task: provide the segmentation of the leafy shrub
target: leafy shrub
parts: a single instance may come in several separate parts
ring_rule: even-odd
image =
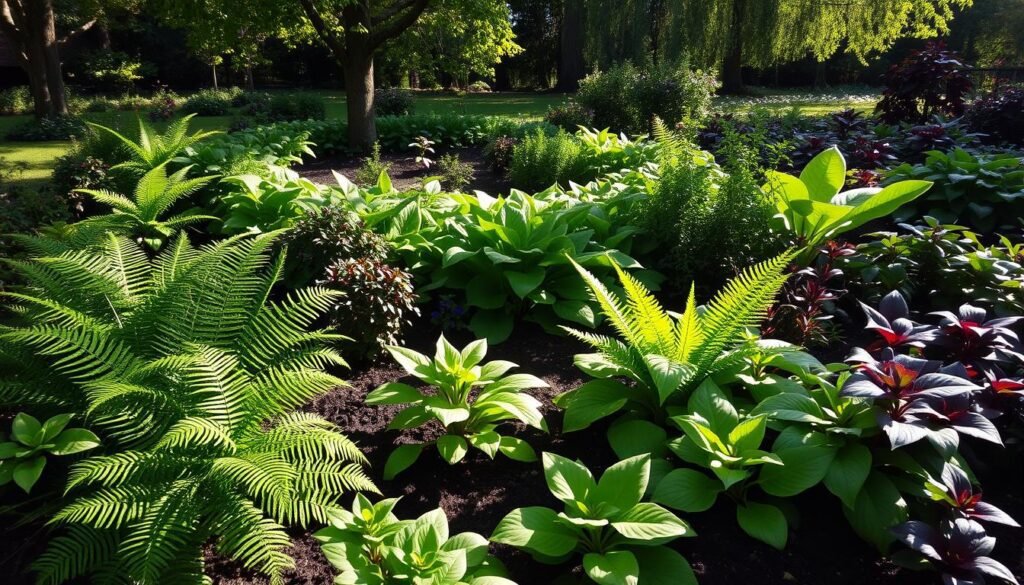
[[[229,114],[234,96],[232,92],[225,90],[204,89],[197,92],[188,97],[181,106],[182,113],[192,114],[200,116],[223,116]]]
[[[586,171],[582,145],[573,135],[561,130],[553,135],[549,135],[541,129],[537,129],[533,134],[527,136],[515,146],[509,171],[511,183],[518,188],[531,191],[536,191],[581,175]]]
[[[466,89],[470,93],[486,93],[491,91],[491,86],[482,80],[478,80],[469,84]]]
[[[1018,583],[1011,570],[998,561],[988,556],[994,548],[996,539],[988,535],[979,523],[970,519],[956,518],[942,521],[938,530],[923,521],[910,521],[893,528],[894,535],[909,548],[905,550],[916,556],[902,555],[896,559],[907,567],[921,568],[921,561],[941,573],[943,582],[963,581],[985,583],[992,578],[1014,584]]]
[[[361,495],[357,495],[352,504],[352,511],[340,510],[332,517],[331,525],[315,533],[329,562],[341,572],[336,582],[373,583],[408,583],[439,585],[462,583],[477,585],[516,585],[503,577],[505,573],[499,561],[488,554],[488,541],[477,533],[466,532],[449,536],[448,521],[443,510],[439,508],[425,514],[414,520],[399,520],[392,511],[399,500],[387,499],[374,504]]]
[[[453,465],[462,460],[471,446],[479,449],[493,459],[499,452],[517,461],[536,461],[534,450],[525,441],[499,434],[496,429],[502,422],[516,420],[546,432],[547,425],[540,411],[541,402],[522,390],[547,387],[545,382],[529,374],[504,375],[516,364],[505,361],[482,362],[487,350],[487,340],[476,340],[459,351],[442,336],[437,341],[434,359],[407,348],[389,346],[388,351],[407,373],[436,388],[436,392],[426,394],[407,384],[396,382],[386,383],[368,394],[365,402],[374,405],[408,405],[398,413],[388,428],[399,429],[415,428],[435,419],[444,427],[444,434],[432,442],[443,459]],[[414,463],[429,443],[404,444],[394,450],[385,464],[384,477],[389,480]]]
[[[271,232],[280,229],[290,227],[309,212],[339,203],[336,194],[324,187],[301,177],[293,171],[278,167],[270,177],[251,174],[230,176],[221,180],[222,193],[214,204],[214,215],[222,219],[221,231],[227,234]]]
[[[919,165],[903,164],[889,172],[886,183],[911,180],[930,181],[934,184],[925,196],[898,213],[904,218],[928,215],[946,223],[961,223],[983,234],[1018,227],[1017,218],[1024,213],[1024,166],[1016,153],[1000,152],[989,155],[974,155],[960,148],[948,153],[936,151],[929,152],[924,163]]]
[[[8,140],[33,142],[38,141],[55,141],[70,140],[84,135],[86,131],[86,123],[78,117],[69,115],[27,120],[13,127],[6,135]]]
[[[396,88],[375,89],[374,102],[374,108],[377,115],[382,116],[403,116],[413,113],[414,107],[414,102],[412,94],[407,90]]]
[[[716,286],[738,272],[739,268],[777,254],[783,248],[769,233],[770,220],[774,211],[754,179],[748,161],[741,164],[734,155],[734,171],[728,173],[719,167],[708,153],[698,150],[683,139],[670,135],[663,128],[658,131],[660,148],[660,178],[652,187],[648,196],[633,209],[634,221],[654,243],[658,258],[655,267],[667,274],[677,286],[685,286],[699,274],[706,286]]]
[[[549,107],[544,119],[550,124],[569,131],[574,131],[580,127],[592,127],[594,123],[594,112],[574,100],[570,100],[560,105]]]
[[[13,480],[25,493],[30,493],[31,489],[39,479],[47,462],[46,455],[64,456],[76,454],[98,447],[100,443],[95,434],[85,428],[65,428],[74,415],[62,414],[51,417],[43,423],[26,413],[18,413],[13,420],[10,441],[4,442],[0,433],[0,487]]]
[[[17,115],[26,114],[32,112],[34,105],[28,86],[16,86],[0,91],[0,114],[5,115]]]
[[[964,114],[967,97],[973,89],[973,84],[957,54],[947,49],[943,42],[929,42],[924,49],[916,51],[899,63],[892,66],[883,78],[885,88],[876,109],[884,122],[891,123],[909,122],[923,123],[936,114],[958,118]]]
[[[991,244],[983,243],[981,236],[963,227],[941,223],[937,219],[925,216],[923,224],[900,224],[900,232],[881,232],[870,234],[870,239],[858,245],[856,254],[846,259],[841,267],[853,286],[857,286],[857,297],[867,300],[876,299],[893,290],[898,290],[921,308],[936,310],[969,302],[992,308],[1000,315],[1024,314],[1024,298],[1020,295],[1024,286],[1024,248],[1005,236]]]
[[[143,78],[144,67],[142,62],[120,51],[100,50],[90,54],[82,66],[81,82],[92,90],[100,92],[123,92],[132,89],[136,83]]]
[[[241,108],[251,108],[255,110],[249,113],[255,113],[261,111],[266,111],[266,106],[269,104],[271,97],[267,92],[257,91],[250,91],[246,90],[239,93],[233,97],[231,103],[232,107]]]
[[[315,288],[301,290],[280,303],[266,303],[266,293],[277,281],[279,261],[269,254],[275,235],[229,240],[197,250],[182,236],[152,260],[135,243],[111,236],[102,250],[74,252],[21,264],[17,268],[32,282],[28,295],[15,298],[22,321],[3,331],[0,352],[4,381],[0,398],[5,404],[40,405],[88,415],[93,429],[112,449],[71,466],[67,502],[51,521],[63,530],[33,565],[42,581],[55,583],[90,574],[103,583],[127,577],[140,582],[202,583],[203,546],[214,541],[218,553],[277,580],[292,563],[284,551],[291,541],[281,524],[327,523],[330,506],[344,492],[376,489],[361,469],[364,457],[336,426],[318,416],[290,411],[344,382],[322,371],[323,367],[345,365],[339,354],[325,347],[335,336],[305,329],[338,298],[338,293]]]
[[[505,136],[497,136],[486,144],[483,151],[483,155],[492,170],[497,173],[505,173],[510,169],[514,154],[515,148],[519,142],[516,138]]]
[[[84,215],[91,210],[88,203],[77,190],[83,189],[106,190],[117,190],[115,179],[111,176],[109,164],[100,159],[81,154],[81,151],[73,151],[59,157],[56,161],[50,186],[58,196],[65,197],[70,207],[80,216]]]
[[[561,513],[543,506],[515,509],[501,521],[491,537],[492,541],[524,549],[541,562],[556,564],[564,562],[576,552],[583,553],[582,565],[585,573],[595,583],[636,583],[642,575],[670,576],[674,584],[695,585],[697,581],[689,564],[679,553],[663,545],[676,538],[694,536],[694,532],[688,524],[657,504],[643,501],[651,475],[651,456],[647,454],[628,458],[609,467],[598,481],[583,464],[550,453],[543,453],[544,473],[550,492],[565,505]]]
[[[450,191],[460,192],[473,181],[474,173],[474,169],[471,164],[462,162],[457,154],[450,153],[441,156],[437,164],[437,170],[440,175],[440,181],[443,189]]]
[[[1024,87],[1015,85],[1004,85],[982,96],[973,102],[968,109],[965,118],[968,125],[974,130],[988,135],[988,140],[994,142],[1003,141],[1016,145],[1024,145]]]
[[[271,98],[268,108],[270,119],[283,121],[298,120],[323,120],[326,116],[326,105],[323,97],[318,94],[309,92],[303,92],[294,94],[276,94]]]
[[[335,207],[325,207],[308,213],[297,221],[286,237],[290,257],[285,269],[287,281],[291,287],[300,287],[312,282],[344,294],[343,298],[332,306],[329,315],[331,326],[346,333],[355,343],[355,352],[362,355],[373,355],[386,345],[399,343],[403,327],[407,326],[411,315],[417,314],[411,276],[402,270],[385,264],[390,248],[384,239],[367,229],[356,215]]]
[[[180,162],[195,165],[198,173],[215,173],[228,176],[242,174],[257,174],[266,178],[274,176],[274,167],[288,166],[302,162],[304,156],[313,157],[310,131],[287,124],[273,124],[222,134],[211,139],[204,138],[199,142],[186,146],[177,158]]]
[[[672,124],[686,120],[693,123],[700,123],[710,112],[711,98],[718,85],[712,75],[682,67],[666,65],[641,69],[629,63],[614,66],[606,71],[592,74],[582,80],[576,98],[580,105],[593,112],[594,124],[601,128],[610,128],[618,132],[638,134],[650,131],[655,116]]]
[[[357,170],[354,177],[357,184],[368,186],[376,183],[382,173],[386,174],[390,171],[392,164],[381,160],[381,151],[379,142],[375,142],[372,148],[370,156],[363,159],[363,163]]]
[[[178,107],[176,100],[169,96],[163,96],[155,101],[153,108],[149,113],[149,117],[151,121],[169,121],[176,115]]]

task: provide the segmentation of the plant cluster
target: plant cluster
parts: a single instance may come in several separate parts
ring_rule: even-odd
[[[454,192],[460,192],[472,182],[475,172],[473,166],[469,163],[462,162],[458,154],[449,153],[441,156],[437,163],[437,170],[442,188],[447,191]]]
[[[1024,145],[1024,87],[1006,84],[998,87],[976,99],[968,108],[965,119],[973,129],[986,135],[986,141],[1003,142],[1016,145]]]
[[[356,172],[354,178],[356,183],[365,186],[375,185],[382,174],[388,174],[393,164],[381,159],[381,150],[379,142],[375,142],[372,148],[370,156],[363,159],[363,163]]]
[[[914,165],[905,163],[891,170],[887,175],[887,182],[911,179],[932,181],[933,186],[926,195],[899,213],[903,218],[927,215],[946,223],[959,223],[983,234],[1020,227],[1016,219],[1024,210],[1018,200],[1024,198],[1024,164],[1016,152],[999,152],[988,154],[974,154],[959,148],[950,152],[930,151],[922,164]]]
[[[182,112],[199,116],[223,116],[229,114],[236,96],[240,94],[240,91],[205,89],[197,92],[188,97],[182,104],[180,108]]]
[[[546,432],[547,425],[540,411],[540,402],[523,390],[546,387],[547,383],[529,374],[505,374],[517,365],[507,361],[482,362],[488,349],[486,340],[476,340],[459,351],[442,336],[437,342],[433,359],[408,348],[389,346],[388,351],[408,374],[436,388],[436,393],[425,393],[407,384],[392,381],[383,385],[366,395],[366,403],[374,405],[408,405],[395,416],[388,428],[402,430],[419,427],[430,421],[438,421],[443,428],[443,434],[430,442],[403,444],[394,450],[385,464],[384,477],[388,481],[417,461],[426,446],[433,444],[442,458],[451,465],[464,459],[471,446],[493,458],[499,453],[518,461],[536,461],[536,454],[530,445],[521,439],[499,434],[496,429],[503,421],[517,421]]]
[[[564,103],[559,105],[550,107],[545,116],[546,122],[559,128],[569,131],[574,131],[581,127],[593,127],[594,123],[594,112],[574,100],[569,100]]]
[[[402,116],[412,114],[414,110],[414,100],[412,94],[407,90],[396,88],[375,89],[374,100],[374,108],[377,115],[382,116]]]
[[[880,113],[882,120],[888,123],[899,123],[904,122],[923,123],[936,114],[952,117],[958,117],[964,114],[967,98],[973,88],[973,84],[964,64],[956,53],[946,48],[942,41],[928,43],[926,47],[916,51],[899,63],[892,66],[884,78],[885,88],[876,109]]]
[[[697,125],[710,113],[711,97],[719,85],[713,75],[683,66],[662,65],[639,68],[628,62],[590,75],[581,80],[576,100],[581,106],[593,112],[593,123],[600,128],[613,128],[621,132],[632,134],[641,134],[651,130],[654,116],[673,124],[684,120]]]
[[[7,140],[31,142],[70,140],[84,136],[86,129],[86,123],[78,117],[73,115],[61,115],[27,120],[11,128],[6,135]]]

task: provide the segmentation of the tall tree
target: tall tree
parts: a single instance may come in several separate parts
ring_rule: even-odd
[[[565,92],[572,92],[579,88],[579,82],[585,74],[584,41],[584,29],[586,22],[586,0],[563,0],[563,8],[560,25],[560,58],[558,64],[558,75],[557,90]]]
[[[34,102],[34,112],[37,117],[64,115],[68,112],[62,75],[53,4],[52,0],[0,0],[0,28],[13,46],[16,59],[29,78],[29,86]]]

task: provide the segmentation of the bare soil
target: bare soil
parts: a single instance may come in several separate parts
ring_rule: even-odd
[[[484,157],[480,148],[465,148],[446,151],[458,155],[461,161],[470,164],[474,170],[473,180],[464,190],[469,193],[480,190],[492,195],[508,193],[510,185],[505,175],[492,170]],[[381,154],[381,160],[391,165],[389,176],[395,188],[401,191],[421,187],[424,179],[438,175],[436,165],[426,169],[419,163],[415,162],[415,154],[411,153]],[[336,183],[332,170],[344,175],[350,180],[355,181],[356,172],[364,163],[365,157],[334,157],[321,160],[314,160],[308,163],[294,168],[301,176],[316,182],[331,185]],[[434,159],[438,160],[443,153],[438,152]]]

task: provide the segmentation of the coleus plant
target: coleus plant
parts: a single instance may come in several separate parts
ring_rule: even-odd
[[[965,367],[958,363],[943,366],[941,362],[894,354],[890,347],[882,350],[880,359],[876,359],[863,350],[856,348],[848,361],[855,363],[855,372],[842,387],[841,395],[868,399],[875,405],[879,424],[895,450],[926,438],[941,453],[951,455],[958,447],[960,433],[1002,445],[998,431],[992,422],[972,407],[972,394],[982,389],[972,382]]]
[[[948,463],[944,466],[940,480],[929,478],[924,487],[933,500],[945,505],[960,517],[981,521],[990,522],[1016,527],[1020,527],[1019,523],[999,508],[983,500],[981,490],[975,486],[966,472],[958,466]]]
[[[909,521],[893,528],[892,533],[912,550],[911,554],[896,553],[893,558],[897,563],[919,569],[922,564],[930,565],[941,573],[944,585],[985,585],[990,578],[1017,585],[1018,581],[1010,570],[1001,563],[988,556],[994,548],[997,539],[988,535],[980,524],[968,518],[958,518],[942,522],[938,530],[921,521]]]
[[[935,338],[936,334],[935,328],[927,325],[920,325],[910,319],[910,311],[905,299],[899,291],[892,291],[882,299],[877,310],[862,302],[860,304],[867,318],[867,324],[865,328],[874,331],[881,338],[867,349],[871,350],[879,349],[883,347],[909,347],[922,348]]]
[[[399,499],[386,499],[374,504],[360,493],[353,501],[351,512],[340,508],[332,512],[330,525],[314,534],[329,562],[340,571],[334,582],[340,585],[516,585],[505,577],[505,570],[498,560],[488,554],[488,540],[472,531],[449,536],[448,518],[440,507],[413,520],[399,520],[392,511]]]
[[[864,188],[840,192],[846,181],[846,162],[838,148],[832,147],[815,156],[797,177],[774,171],[766,172],[767,182],[762,188],[775,204],[781,232],[790,234],[804,250],[800,263],[807,264],[813,257],[814,252],[824,241],[856,228],[868,222],[891,214],[901,206],[917,198],[931,187],[931,182],[916,180],[901,181],[882,188]]]
[[[28,494],[41,476],[47,462],[46,455],[63,456],[75,454],[100,446],[100,440],[95,434],[85,428],[66,428],[73,417],[73,414],[61,414],[50,418],[42,423],[27,413],[18,413],[13,420],[10,441],[5,441],[0,435],[0,487],[12,481]]]
[[[471,446],[494,458],[499,452],[515,460],[528,462],[537,460],[534,451],[526,442],[514,437],[500,435],[495,429],[502,421],[517,420],[543,431],[548,429],[540,410],[541,402],[522,390],[547,387],[543,380],[528,374],[504,375],[517,364],[501,360],[482,363],[487,351],[487,340],[475,340],[459,351],[441,335],[437,342],[433,359],[408,348],[393,346],[386,347],[396,361],[411,375],[436,388],[436,394],[427,394],[405,383],[391,382],[382,385],[367,395],[366,402],[373,405],[407,405],[389,425],[389,429],[408,429],[418,427],[436,419],[444,428],[445,434],[432,442],[442,457],[450,464],[459,463],[465,456]],[[389,457],[384,468],[384,479],[391,479],[415,462],[429,443],[400,445]]]
[[[564,563],[576,553],[581,553],[584,571],[592,581],[601,585],[653,582],[671,576],[671,582],[683,585],[696,585],[696,579],[688,562],[678,553],[662,545],[679,537],[695,536],[693,529],[673,513],[657,504],[643,501],[651,475],[651,456],[646,454],[628,458],[609,467],[598,480],[581,463],[550,453],[544,453],[542,458],[546,482],[552,494],[564,504],[561,512],[545,507],[528,507],[514,510],[501,521],[491,537],[491,541],[524,549],[539,561],[550,564]]]
[[[966,304],[960,306],[957,313],[942,311],[931,313],[940,317],[939,332],[934,341],[928,348],[930,353],[948,360],[954,360],[965,364],[973,377],[997,363],[1013,362],[1019,364],[1024,363],[1024,357],[1021,353],[1020,340],[1016,332],[1011,327],[1024,319],[1021,315],[989,319],[985,309]]]

